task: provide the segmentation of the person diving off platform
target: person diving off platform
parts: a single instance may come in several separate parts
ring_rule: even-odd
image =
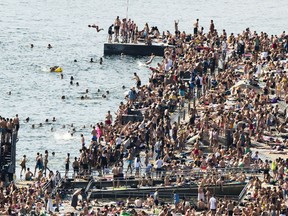
[[[99,26],[94,24],[90,25],[87,26],[90,28],[95,28],[97,32],[99,32],[105,29],[101,28],[99,28]]]

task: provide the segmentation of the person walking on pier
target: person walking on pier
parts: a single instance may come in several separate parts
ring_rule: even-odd
[[[65,160],[65,177],[66,179],[69,171],[70,159],[70,153],[67,153],[67,156]]]
[[[35,157],[36,163],[34,173],[34,177],[36,175],[36,171],[37,169],[42,170],[43,168],[43,164],[42,153],[41,155],[38,151],[36,158]]]
[[[23,157],[20,163],[21,168],[20,175],[20,179],[22,176],[22,171],[24,170],[25,173],[26,171],[26,161],[27,163],[26,155],[23,155]]]
[[[44,161],[44,173],[46,177],[46,171],[48,168],[49,172],[50,170],[47,165],[48,165],[48,150],[45,150]]]

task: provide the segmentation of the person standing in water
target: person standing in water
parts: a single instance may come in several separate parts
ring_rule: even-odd
[[[85,145],[85,139],[83,134],[81,134],[81,142],[83,148]]]

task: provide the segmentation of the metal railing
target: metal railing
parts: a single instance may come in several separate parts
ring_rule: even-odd
[[[240,202],[246,194],[249,184],[249,181],[242,190],[240,194],[239,193],[238,201]]]
[[[123,179],[128,179],[133,176],[135,179],[140,179],[143,177],[150,177],[154,180],[158,180],[162,178],[167,175],[174,177],[181,176],[185,176],[185,178],[194,177],[192,178],[202,177],[205,175],[210,175],[223,176],[228,175],[232,173],[240,173],[245,172],[243,173],[250,174],[259,173],[260,169],[258,168],[233,167],[228,167],[224,168],[214,168],[208,169],[210,168],[204,169],[198,168],[184,169],[172,170],[163,168],[160,172],[155,169],[151,170],[153,171],[146,172],[146,168],[140,168],[139,174],[136,176],[135,169],[132,169],[132,175],[130,170],[124,169],[123,174]],[[103,172],[103,174],[99,176],[99,172],[96,170],[92,170],[88,173],[75,175],[73,171],[69,171],[66,175],[68,179],[85,179],[90,180],[91,178],[96,179],[100,182],[100,177],[108,179],[112,179],[112,175],[111,171],[107,172]],[[62,174],[60,175],[67,173],[63,171],[64,172],[58,172]]]
[[[52,193],[55,194],[59,188],[60,188],[62,184],[65,180],[65,179],[63,176],[61,179],[61,174],[58,172],[56,172],[55,178],[54,183],[55,181],[55,185],[52,184],[52,182],[54,180],[51,179],[45,183],[42,187],[42,191],[44,191],[50,187],[52,185]]]

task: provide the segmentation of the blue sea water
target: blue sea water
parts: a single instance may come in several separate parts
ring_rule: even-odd
[[[240,1],[224,0],[183,0],[175,1],[169,0],[161,1],[145,0],[109,0],[104,1],[94,0],[0,0],[0,85],[2,91],[0,95],[0,115],[7,117],[13,117],[17,112],[21,120],[17,150],[17,161],[25,154],[29,157],[28,167],[34,167],[35,163],[34,159],[37,152],[44,153],[46,149],[50,152],[55,151],[55,157],[49,156],[49,168],[63,170],[66,152],[70,152],[72,157],[78,156],[78,150],[81,146],[80,134],[83,133],[88,143],[91,130],[88,125],[104,120],[104,116],[107,110],[116,111],[119,103],[124,100],[125,91],[135,84],[132,78],[134,72],[138,73],[144,83],[148,83],[149,70],[141,65],[148,58],[119,57],[121,56],[104,57],[104,64],[89,63],[90,58],[97,60],[103,56],[103,44],[107,39],[107,28],[113,23],[116,16],[123,18],[127,16],[136,22],[141,30],[147,21],[151,26],[158,26],[160,31],[170,30],[174,32],[174,20],[179,20],[179,29],[188,32],[192,32],[193,24],[196,18],[200,18],[200,24],[206,31],[212,18],[219,33],[224,29],[229,33],[240,33],[249,26],[251,30],[264,31],[269,34],[279,34],[288,29],[287,0],[270,1],[266,0],[244,0]],[[50,73],[48,68],[57,64],[63,68],[64,79],[60,79],[60,75],[56,73]],[[87,27],[88,24],[96,24],[106,29],[98,33],[93,29]],[[76,128],[76,133],[71,137],[69,126],[73,123]],[[89,91],[87,100],[79,100],[87,88]],[[79,82],[79,86],[69,84],[72,75],[75,82]],[[106,99],[100,97],[107,91],[111,92]],[[30,123],[23,123],[26,117],[30,117]],[[49,119],[52,124],[44,124],[45,119]],[[46,49],[49,42],[54,48]],[[65,100],[60,100],[63,95],[67,96]],[[32,129],[32,124],[36,124],[36,129]],[[34,44],[34,48],[30,49],[30,44]],[[162,58],[156,58],[154,64]],[[42,122],[44,127],[37,127]],[[53,116],[57,121],[52,123]],[[121,89],[124,84],[127,88]],[[11,90],[11,95],[6,94]],[[63,130],[62,125],[67,125]],[[127,1],[129,6],[127,11]]]

